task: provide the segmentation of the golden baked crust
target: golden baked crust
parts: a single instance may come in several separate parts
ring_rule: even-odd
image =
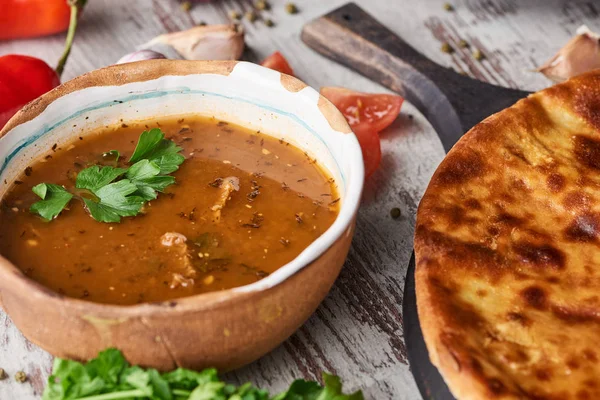
[[[438,367],[457,399],[526,399],[569,400],[600,399],[600,69],[539,92],[488,118],[469,131],[448,154],[435,173],[419,206],[415,234],[417,306],[422,329],[432,362]]]

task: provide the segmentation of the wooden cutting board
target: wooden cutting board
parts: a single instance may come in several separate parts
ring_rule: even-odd
[[[488,116],[513,104],[518,100],[527,96],[528,92],[496,86],[472,79],[440,66],[425,57],[355,4],[349,3],[305,25],[302,34],[302,39],[307,45],[323,55],[348,67],[400,94],[411,103],[427,118],[438,134],[447,153],[466,131]],[[403,300],[403,312],[404,338],[412,372],[423,399],[448,400],[454,399],[437,370],[430,362],[417,316],[414,275],[415,265],[413,252],[407,271]]]

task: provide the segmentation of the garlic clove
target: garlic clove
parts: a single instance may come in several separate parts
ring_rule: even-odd
[[[550,59],[543,65],[536,70],[555,82],[561,82],[572,77],[594,69],[600,68],[600,35],[591,31],[584,25],[576,31],[577,35],[573,38]]]
[[[142,50],[139,50],[128,54],[120,58],[115,64],[120,64],[138,61],[148,60],[155,59],[165,59],[166,57],[162,54],[158,52],[146,49]]]
[[[243,52],[245,46],[244,41],[244,32],[241,25],[230,24],[232,25],[212,25],[198,26],[187,30],[161,35],[140,47],[146,49],[160,49],[159,52],[164,52],[165,46],[172,48],[181,56],[177,58],[182,58],[190,60],[236,60],[240,58]]]

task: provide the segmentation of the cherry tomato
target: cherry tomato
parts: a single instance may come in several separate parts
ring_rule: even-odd
[[[60,81],[56,72],[42,60],[32,57],[21,55],[8,55],[0,57],[0,129],[4,126],[7,121],[21,108],[27,103],[59,85]]]
[[[294,72],[287,61],[279,51],[276,51],[261,62],[261,65],[268,68],[273,69],[285,74],[289,75],[294,76]]]

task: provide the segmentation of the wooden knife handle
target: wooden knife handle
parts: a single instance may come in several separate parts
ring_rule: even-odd
[[[527,96],[528,92],[495,86],[461,75],[450,69],[444,68],[425,57],[355,4],[349,3],[305,25],[301,37],[307,45],[323,55],[351,68],[371,79],[378,82],[403,96],[420,110],[435,128],[447,150],[459,139],[462,134],[484,118],[513,104],[518,100]]]

